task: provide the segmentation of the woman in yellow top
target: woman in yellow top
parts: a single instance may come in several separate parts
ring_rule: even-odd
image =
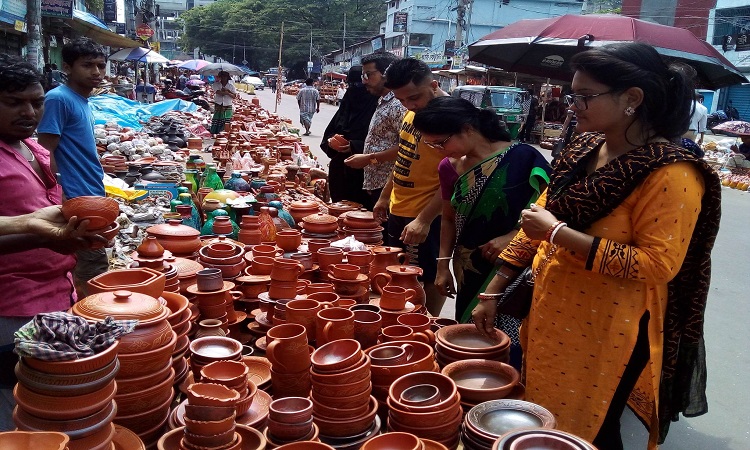
[[[673,143],[687,130],[693,93],[692,81],[685,67],[667,66],[653,48],[642,43],[610,44],[578,54],[570,61],[575,73],[567,102],[577,117],[577,131],[584,132],[568,146],[554,168],[549,187],[536,204],[522,212],[522,230],[500,255],[500,268],[471,315],[480,331],[491,332],[499,295],[522,268],[531,264],[536,277],[531,309],[521,329],[527,400],[544,406],[556,415],[559,428],[589,440],[602,450],[622,449],[619,420],[628,401],[650,430],[649,449],[664,441],[671,420],[676,420],[680,412],[689,417],[705,413],[705,350],[702,337],[703,317],[710,275],[710,254],[718,229],[721,197],[718,176],[702,161]]]

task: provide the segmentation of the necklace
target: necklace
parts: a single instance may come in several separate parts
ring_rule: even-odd
[[[23,148],[28,152],[31,157],[31,159],[30,159],[24,155],[23,155],[27,162],[34,162],[36,158],[35,157],[34,153],[30,150],[26,144],[21,141],[20,143]]]

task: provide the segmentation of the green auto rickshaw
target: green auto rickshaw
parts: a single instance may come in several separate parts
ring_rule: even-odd
[[[516,139],[518,135],[521,125],[525,120],[523,108],[523,103],[529,95],[528,91],[522,88],[503,86],[494,86],[467,85],[456,87],[452,92],[452,96],[466,99],[470,101],[476,106],[480,108],[492,108],[506,124],[508,128],[512,139]]]

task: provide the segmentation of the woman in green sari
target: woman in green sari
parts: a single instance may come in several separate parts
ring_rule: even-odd
[[[477,296],[495,275],[494,266],[500,253],[515,235],[521,211],[537,198],[548,182],[550,169],[546,159],[535,148],[525,144],[512,144],[508,130],[492,110],[475,108],[468,100],[451,97],[439,97],[431,101],[426,108],[417,112],[414,125],[426,145],[446,156],[438,168],[443,198],[440,256],[435,284],[442,294],[456,298],[456,319],[463,323],[471,320],[471,311],[478,301]],[[511,361],[520,365],[520,348],[518,344],[519,321],[509,316],[499,316],[498,325],[513,341]],[[454,282],[450,269],[450,260],[453,261]]]

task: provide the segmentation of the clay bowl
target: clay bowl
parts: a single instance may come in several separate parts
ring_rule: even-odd
[[[351,339],[342,339],[327,343],[317,349],[311,356],[311,361],[314,371],[321,373],[329,373],[350,368],[362,358],[362,353],[361,344],[355,340]]]
[[[283,230],[276,233],[276,245],[286,252],[292,252],[296,251],[301,244],[302,240],[302,236],[299,230]]]
[[[304,438],[309,435],[313,427],[313,421],[312,416],[309,419],[303,422],[293,423],[283,423],[275,421],[269,417],[267,424],[269,433],[273,436],[283,441],[295,441]]]
[[[167,318],[168,322],[174,327],[186,319],[189,319],[189,316],[185,317],[184,312],[189,308],[189,300],[184,296],[177,293],[164,291],[160,296],[166,301],[166,305],[170,312]]]
[[[254,255],[246,254],[245,258],[250,265],[247,271],[249,274],[247,275],[270,275],[272,271],[273,267],[273,263],[274,257],[266,256],[258,256]]]
[[[243,261],[243,249],[226,243],[214,243],[203,247],[199,251],[200,262],[205,266],[218,265],[232,265]],[[209,249],[211,245],[231,246],[235,251],[231,254],[225,257],[209,256]]]
[[[40,418],[33,415],[18,406],[13,410],[13,420],[20,431],[49,431],[62,432],[66,434],[73,440],[79,439],[95,433],[107,425],[112,422],[117,412],[117,408],[114,401],[110,401],[105,407],[95,413],[80,419],[70,420],[49,420]]]
[[[338,395],[330,396],[319,394],[316,390],[312,389],[311,397],[314,403],[324,405],[331,408],[353,409],[365,404],[370,396],[371,390],[371,385],[368,385],[364,391],[350,396],[342,396]]]
[[[213,258],[225,259],[234,257],[238,255],[242,256],[243,249],[229,242],[214,241],[203,247],[204,252],[200,254]]]
[[[112,270],[101,274],[88,281],[89,294],[96,294],[104,292],[112,292],[122,290],[144,294],[156,298],[160,297],[164,290],[166,278],[164,273],[148,268],[142,267],[140,268],[124,269]]]
[[[357,365],[346,370],[335,373],[319,373],[315,371],[311,371],[311,380],[320,384],[331,385],[345,385],[358,382],[365,379],[370,379],[371,362],[368,356],[364,354],[363,359],[365,361]]]
[[[358,266],[350,264],[330,264],[329,269],[330,273],[335,277],[342,280],[356,280],[358,275],[360,274],[360,269]]]
[[[94,230],[90,230],[91,233],[97,234],[105,238],[108,242],[112,241],[119,232],[121,227],[119,223],[114,222],[103,228]],[[103,242],[94,242],[90,245],[92,249],[97,249],[104,248],[107,244]]]
[[[163,419],[159,419],[149,422],[150,429],[147,429],[136,434],[142,442],[149,443],[149,448],[153,448],[153,445],[164,432],[167,423],[169,418],[169,410],[167,407],[166,411],[166,415],[163,415]],[[152,425],[155,423],[157,425]]]
[[[316,418],[320,418],[334,420],[338,420],[350,417],[358,417],[366,413],[370,407],[369,403],[363,403],[355,407],[349,408],[331,407],[324,404],[315,402],[313,405],[312,413]]]
[[[392,383],[389,389],[389,399],[395,404],[409,411],[422,412],[437,411],[452,403],[456,397],[457,391],[456,384],[448,377],[442,374],[434,372],[415,372],[403,376]],[[410,387],[423,384],[427,384],[435,386],[439,390],[440,396],[440,400],[436,403],[430,405],[418,406],[401,404],[400,400],[403,392]]]
[[[271,364],[265,357],[251,356],[244,356],[242,359],[243,363],[249,368],[249,373],[248,377],[249,381],[254,383],[257,386],[262,386],[270,382],[271,372],[270,374]]]
[[[315,380],[311,380],[312,384],[312,389],[317,393],[324,396],[353,396],[361,393],[369,389],[371,380],[368,373],[363,379],[355,382],[344,384],[334,384],[322,383]]]
[[[421,441],[423,445],[424,450],[448,450],[448,447],[437,441],[435,441],[430,439],[420,438]]]
[[[119,205],[117,201],[111,198],[95,196],[82,196],[69,199],[62,203],[61,211],[66,220],[68,220],[75,215],[80,220],[89,220],[89,229],[97,229],[102,228],[115,221],[119,213]]]
[[[289,423],[291,424],[304,422],[308,420],[312,417],[312,411],[313,405],[312,401],[307,398],[297,397],[287,397],[274,400],[269,406],[269,418],[279,423]]]
[[[234,408],[230,407],[214,407],[185,404],[185,418],[189,418],[196,421],[212,422],[225,420],[230,417],[234,418],[236,413]]]
[[[112,440],[115,435],[116,427],[114,423],[109,423],[96,432],[83,438],[69,441],[68,446],[68,450],[111,450]]]
[[[474,433],[489,439],[496,439],[500,436],[519,428],[531,427],[554,428],[556,424],[556,420],[550,411],[534,403],[517,400],[492,400],[480,404],[474,407],[466,414],[465,423]]]
[[[278,450],[335,450],[335,448],[321,442],[305,441],[300,441],[282,445],[275,448]]]
[[[31,390],[21,383],[16,384],[13,391],[14,398],[19,406],[31,414],[42,419],[55,420],[66,420],[83,418],[93,414],[102,409],[114,398],[117,388],[117,383],[113,380],[103,388],[84,395],[65,397],[64,401],[59,397],[40,394]]]
[[[215,361],[201,368],[201,379],[207,382],[212,383],[221,384],[225,386],[233,386],[241,383],[246,384],[249,372],[249,368],[243,363],[238,361]]]
[[[83,374],[101,369],[111,363],[116,359],[119,345],[119,341],[116,341],[103,351],[91,356],[79,359],[67,361],[48,361],[35,358],[23,358],[24,363],[33,369],[51,374]]]
[[[118,415],[116,418],[117,424],[126,427],[140,436],[148,432],[153,431],[155,424],[165,424],[170,412],[170,405],[173,398],[168,398],[165,402],[150,409],[144,409],[134,414],[128,415]]]
[[[334,420],[323,418],[313,415],[315,423],[319,427],[321,435],[335,437],[355,436],[366,431],[372,425],[378,410],[378,402],[374,397],[370,396],[369,401],[370,408],[365,415],[358,417],[350,417],[339,420]]]
[[[517,450],[528,450],[534,448],[538,448],[558,450],[595,450],[594,446],[589,442],[575,435],[560,430],[543,428],[526,428],[504,434],[500,439],[495,439],[492,450],[512,449]],[[530,439],[522,439],[528,436]],[[546,439],[552,437],[556,439]]]
[[[118,359],[120,363],[119,377],[128,378],[136,377],[146,373],[153,373],[163,369],[167,362],[171,360],[172,355],[176,346],[177,338],[176,333],[172,332],[172,338],[168,344],[158,348],[144,352],[123,354],[118,355]]]
[[[274,436],[270,431],[269,427],[265,428],[264,435],[268,443],[268,448],[274,448],[290,443],[294,442],[309,441],[320,442],[319,437],[319,429],[315,424],[311,422],[310,430],[307,435],[297,439],[287,440],[283,440],[278,437]]]
[[[502,362],[478,359],[470,359],[451,363],[444,367],[441,373],[452,379],[455,383],[463,401],[470,403],[479,403],[490,400],[501,399],[511,392],[518,383],[520,376],[517,370],[511,366]]]
[[[251,407],[257,393],[258,389],[256,385],[251,381],[247,381],[247,394],[238,401],[235,405],[235,410],[238,417],[244,415]]]
[[[92,393],[96,391],[104,388],[114,379],[118,372],[119,361],[115,360],[109,365],[96,373],[107,373],[104,375],[98,375],[92,379],[85,379],[86,381],[78,382],[75,375],[68,375],[69,378],[59,378],[64,376],[45,374],[25,367],[23,362],[17,363],[14,369],[15,374],[20,383],[22,383],[29,389],[37,393],[54,397],[80,396]]]
[[[210,449],[223,448],[229,444],[231,444],[236,438],[235,436],[234,425],[230,429],[222,433],[214,435],[208,435],[196,434],[189,432],[186,428],[185,434],[183,437],[183,443],[188,443],[192,446],[200,448],[212,448]]]
[[[17,366],[18,372],[23,376],[25,381],[30,381],[36,384],[44,384],[53,389],[57,387],[62,387],[92,383],[101,380],[105,378],[109,380],[115,376],[118,369],[118,363],[115,359],[105,366],[97,370],[80,374],[60,374],[43,372],[29,367],[27,363],[30,358],[21,358]]]
[[[480,352],[457,350],[453,348],[445,346],[443,343],[438,341],[435,346],[437,357],[447,363],[468,359],[485,359],[506,362],[509,357],[510,347],[509,346],[502,350],[490,352]]]
[[[411,433],[440,441],[453,438],[459,434],[461,425],[463,418],[463,414],[461,409],[457,408],[452,417],[444,421],[439,422],[433,421],[423,426],[418,426],[408,422],[404,423],[398,421],[392,416],[389,417],[388,424],[389,428],[395,431]]]
[[[405,389],[401,394],[399,400],[400,403],[407,406],[430,406],[439,402],[440,398],[440,391],[436,386],[428,384],[421,384],[419,385],[415,385]]]
[[[379,366],[373,365],[371,369],[374,381],[376,378],[380,384],[391,383],[401,376],[413,372],[430,370],[434,370],[434,353],[431,346],[422,342],[412,341],[394,341],[376,345],[364,351],[368,356],[374,350],[384,346],[399,346],[405,344],[410,344],[413,349],[412,357],[405,364],[389,366]],[[424,384],[422,383],[413,383],[416,384]]]
[[[14,431],[0,433],[0,447],[4,450],[27,450],[31,449],[38,450],[65,450],[69,441],[69,437],[63,433],[55,432],[36,432]]]
[[[436,340],[440,342],[443,346],[460,351],[475,353],[491,353],[503,350],[510,345],[510,338],[499,329],[495,329],[496,337],[490,337],[479,333],[474,324],[459,324],[457,325],[451,325],[441,328],[436,334]]]
[[[400,432],[390,432],[375,437],[366,442],[360,449],[365,450],[419,450],[423,448],[421,440],[416,436],[412,434]]]
[[[212,383],[194,383],[187,387],[188,399],[190,404],[200,406],[234,406],[240,400],[240,396],[238,392],[225,386]]]
[[[125,394],[118,393],[115,397],[120,415],[125,416],[135,414],[144,410],[151,409],[156,407],[164,402],[168,399],[172,399],[174,395],[173,385],[174,383],[174,370],[170,366],[168,376],[160,382],[154,383],[148,388],[134,392]]]
[[[173,361],[170,359],[159,371],[149,372],[138,377],[125,378],[120,376],[117,380],[117,390],[118,394],[127,394],[137,392],[148,388],[160,383],[169,377]]]
[[[242,344],[238,341],[232,338],[217,336],[209,336],[193,340],[190,345],[191,358],[204,363],[204,365],[217,360],[236,360],[240,357],[242,349]]]

